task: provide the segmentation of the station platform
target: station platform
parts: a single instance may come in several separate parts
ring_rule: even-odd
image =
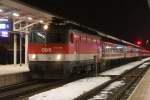
[[[28,65],[22,64],[21,67],[18,63],[17,65],[0,65],[0,87],[8,86],[11,85],[21,83],[27,81],[31,79],[29,71]]]
[[[13,74],[26,72],[30,72],[29,71],[28,65],[24,64],[20,65],[21,64],[13,65],[9,64],[11,65],[0,65],[0,75],[4,75]]]
[[[127,100],[150,100],[150,66],[147,72],[146,72],[144,76],[134,90]]]

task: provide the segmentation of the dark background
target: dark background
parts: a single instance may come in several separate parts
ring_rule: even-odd
[[[134,43],[139,40],[143,42],[143,47],[150,49],[150,43],[146,45],[146,40],[150,40],[150,9],[148,8],[148,4],[146,0],[19,0],[31,5],[47,11],[53,14],[67,18],[83,24],[98,30],[105,33],[125,40]]]

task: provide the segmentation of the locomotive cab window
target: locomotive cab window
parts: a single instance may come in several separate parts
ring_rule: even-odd
[[[29,40],[31,43],[38,43],[45,44],[46,42],[46,33],[45,32],[37,31],[33,31],[30,33]]]

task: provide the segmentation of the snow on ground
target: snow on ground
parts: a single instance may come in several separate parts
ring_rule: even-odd
[[[143,59],[140,61],[144,61],[142,62],[150,60],[150,57],[148,57]]]
[[[69,83],[61,87],[56,88],[45,92],[34,95],[30,97],[29,96],[29,100],[74,100],[72,99],[76,98],[81,95],[102,84],[112,79],[109,77],[102,77],[98,76],[100,77],[91,77],[83,79],[81,79],[77,81]],[[150,56],[149,58],[142,59],[141,61],[137,61],[121,66],[117,68],[115,68],[109,71],[107,71],[99,75],[119,75],[127,70],[128,70],[148,60],[150,60]],[[106,93],[110,93],[111,90],[117,87],[119,87],[125,84],[123,81],[120,81],[116,82],[112,84],[107,88],[104,90],[102,95],[100,96],[103,97],[108,97],[106,96],[108,95],[104,94],[106,91]]]
[[[114,89],[122,86],[126,84],[125,83],[124,81],[117,81],[111,84],[106,88],[101,91],[103,92],[101,92],[97,95],[90,99],[88,100],[102,100],[100,99],[105,100],[108,98],[108,94],[109,94],[113,93],[111,91]]]
[[[38,94],[28,98],[30,99],[28,100],[74,100],[72,99],[76,98],[81,95],[102,84],[112,79],[109,77],[90,77],[88,78],[80,79],[80,80],[73,82],[67,84],[61,87],[59,87],[55,89],[53,89],[49,91]]]
[[[100,73],[100,75],[120,75],[126,71],[131,69],[137,66],[138,65],[139,65],[144,62],[150,60],[150,57],[146,58],[141,60],[142,61],[137,61],[129,63],[125,65],[119,66],[121,67],[114,68],[110,70]]]
[[[22,64],[22,65],[21,67],[18,63],[17,65],[0,65],[0,75],[5,75],[17,73],[28,72],[29,72],[29,70],[28,65]]]
[[[149,64],[150,66],[150,62],[147,62],[138,67],[139,68],[144,68],[148,66]]]

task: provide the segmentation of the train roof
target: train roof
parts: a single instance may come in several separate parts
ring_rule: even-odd
[[[94,35],[97,35],[102,36],[102,37],[110,39],[124,44],[133,46],[138,48],[142,48],[141,47],[132,43],[126,41],[118,38],[104,33],[97,30],[84,25],[77,23],[73,21],[66,20],[65,22],[66,24],[70,24],[80,27],[85,30],[85,29],[94,33]],[[95,33],[96,33],[97,34],[95,34]]]

